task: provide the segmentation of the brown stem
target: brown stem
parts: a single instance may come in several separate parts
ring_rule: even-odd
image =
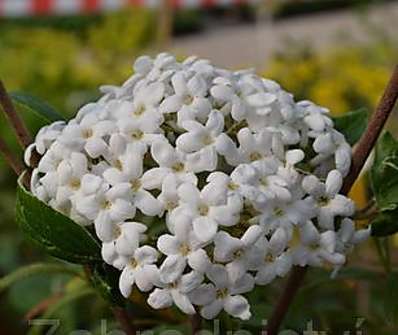
[[[63,295],[59,293],[56,293],[56,294],[48,298],[43,300],[27,312],[24,318],[27,321],[32,320],[36,318],[46,312],[49,307],[60,300],[60,299]]]
[[[191,334],[194,335],[198,334],[201,329],[202,323],[202,319],[199,313],[192,315],[190,319],[191,327]]]
[[[295,267],[292,271],[289,277],[284,290],[275,308],[273,313],[266,326],[265,335],[276,335],[281,324],[287,312],[289,307],[301,285],[304,279],[305,275],[307,271],[307,267]]]
[[[393,73],[383,95],[380,100],[378,105],[370,120],[366,130],[360,139],[353,154],[352,164],[349,174],[345,177],[341,193],[347,195],[354,183],[358,177],[380,134],[387,120],[393,109],[398,97],[398,64],[394,69]],[[264,331],[265,335],[276,335],[283,320],[305,276],[307,268],[297,267],[292,270],[285,288]]]
[[[22,164],[15,156],[11,150],[2,138],[0,138],[0,151],[3,156],[8,164],[16,174],[18,176],[23,172],[24,168]]]
[[[22,147],[25,148],[32,142],[32,138],[27,129],[22,119],[18,114],[10,97],[6,90],[6,89],[2,81],[0,79],[0,105],[2,106],[3,110],[11,124],[16,132],[17,138]]]
[[[398,97],[398,65],[396,65],[392,75],[383,95],[380,100],[378,105],[370,120],[366,130],[360,139],[357,145],[354,153],[350,171],[346,177],[341,192],[343,194],[347,194],[353,185],[359,175],[379,136],[389,116],[393,109]]]
[[[112,311],[116,319],[122,328],[126,335],[135,335],[136,333],[135,327],[131,321],[131,319],[128,315],[126,310],[120,307],[112,307]]]

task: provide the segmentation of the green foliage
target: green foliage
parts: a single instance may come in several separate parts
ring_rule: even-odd
[[[21,111],[26,111],[30,112],[34,114],[45,122],[49,123],[61,120],[64,120],[64,117],[57,112],[54,108],[44,101],[39,98],[33,96],[26,93],[18,92],[11,92],[10,95],[15,105],[20,108]]]
[[[74,276],[81,276],[80,272],[74,268],[67,266],[58,264],[50,263],[36,263],[38,264],[33,264],[23,267],[21,267],[15,271],[0,279],[0,294],[4,290],[8,288],[15,283],[22,280],[35,275],[47,273],[47,274],[60,273],[68,274]]]
[[[121,295],[118,284],[119,282],[120,272],[114,268],[102,262],[98,263],[91,267],[87,267],[86,270],[90,272],[90,278],[93,285],[101,296],[108,302],[115,305],[124,306],[127,300]]]
[[[28,238],[43,249],[49,254],[60,259],[74,263],[84,264],[101,260],[100,249],[99,243],[83,228],[64,215],[54,210],[39,200],[26,190],[19,184],[17,192],[16,218],[21,228]]]
[[[395,210],[398,206],[398,143],[390,133],[386,132],[382,136],[378,142],[376,148],[374,163],[372,167],[370,176],[371,178],[372,187],[377,203],[378,207],[381,211],[390,210]]]
[[[368,117],[367,110],[366,108],[361,108],[357,110],[350,112],[339,117],[334,117],[333,120],[335,124],[336,129],[343,133],[346,139],[350,145],[354,145],[358,141],[365,130],[366,130]]]
[[[398,298],[398,273],[394,272],[390,272],[387,278],[385,294],[385,301],[384,308],[385,312],[386,320],[387,321],[392,324],[396,324],[398,320],[398,302],[397,304]]]
[[[372,223],[372,236],[387,236],[398,232],[398,143],[389,132],[385,132],[379,140],[376,147],[374,162],[370,172],[370,177],[372,189],[376,200],[379,213]]]

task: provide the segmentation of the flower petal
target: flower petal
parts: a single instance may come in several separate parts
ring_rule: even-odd
[[[165,259],[160,268],[160,278],[163,282],[168,283],[172,283],[176,281],[182,274],[186,266],[186,258],[179,255],[170,255]]]
[[[250,319],[251,315],[250,310],[250,306],[247,300],[242,296],[239,295],[235,296],[230,296],[225,299],[224,306],[225,311],[229,314],[235,317],[239,318],[243,320],[247,320]]]

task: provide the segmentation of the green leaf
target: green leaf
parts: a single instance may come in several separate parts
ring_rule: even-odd
[[[361,108],[357,110],[347,113],[343,116],[337,117],[332,118],[335,124],[335,128],[343,134],[350,145],[353,145],[358,142],[359,139],[366,129],[368,120],[368,114],[366,108]]]
[[[22,280],[35,275],[39,275],[45,273],[60,273],[69,274],[73,276],[81,276],[81,273],[75,268],[59,264],[45,263],[38,263],[22,267],[8,275],[0,279],[0,293],[15,283]]]
[[[385,316],[388,322],[395,325],[398,318],[398,302],[397,304],[398,298],[398,273],[393,273],[393,272],[389,274],[387,279],[385,293],[384,306],[385,312]]]
[[[98,263],[93,265],[95,266],[89,268],[91,273],[90,274],[90,279],[93,285],[97,292],[101,294],[104,299],[114,305],[122,306],[122,307],[126,304],[126,300],[121,294],[119,288],[119,282],[120,272],[114,268],[102,262],[103,263]]]
[[[46,311],[41,317],[41,320],[49,321],[58,313],[63,309],[68,307],[71,303],[77,300],[88,297],[88,296],[95,295],[96,292],[91,288],[83,287],[83,288],[70,293],[62,298],[58,301],[50,306]],[[29,331],[27,335],[38,335],[43,334],[43,326],[50,326],[52,323],[32,322],[32,326]],[[58,325],[62,327],[62,324]]]
[[[51,123],[56,121],[65,120],[65,118],[61,115],[51,106],[45,102],[38,98],[25,93],[19,92],[10,93],[11,98],[16,105],[16,106],[35,114],[41,119],[47,123]]]
[[[385,132],[379,140],[376,146],[375,157],[373,165],[370,172],[371,185],[376,199],[377,205],[380,211],[391,210],[395,210],[398,206],[398,143],[389,132]]]
[[[398,209],[394,210],[386,210],[379,213],[376,218],[372,221],[371,226],[371,232],[372,236],[379,237],[383,237],[392,235],[398,232]]]
[[[101,261],[101,253],[99,243],[90,235],[88,231],[67,217],[51,208],[26,191],[20,183],[17,190],[17,201],[16,216],[17,220],[27,237],[49,254],[60,259],[74,263],[81,264],[85,264],[98,261]]]

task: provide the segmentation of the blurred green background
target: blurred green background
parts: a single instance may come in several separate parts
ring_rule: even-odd
[[[353,20],[366,36],[365,42],[349,39],[350,31],[336,31],[329,43],[319,48],[310,37],[284,38],[275,49],[268,50],[267,56],[256,55],[258,72],[279,82],[298,99],[309,99],[327,107],[336,115],[363,107],[373,110],[389,76],[392,67],[398,58],[398,41],[390,31],[395,29],[383,16],[398,12],[398,5],[393,1],[338,0],[276,1],[267,0],[256,7],[244,6],[223,8],[180,10],[173,15],[169,37],[161,34],[164,14],[151,10],[136,8],[110,13],[85,16],[0,19],[0,77],[11,91],[24,91],[46,100],[68,118],[75,113],[78,107],[99,97],[98,86],[104,84],[120,84],[131,74],[133,61],[138,55],[168,49],[175,50],[180,58],[195,52],[195,40],[210,59],[215,47],[208,40],[219,31],[230,35],[238,29],[256,29],[260,24],[270,36],[281,27],[290,27],[289,33],[295,34],[295,25],[309,25],[309,29],[318,29],[313,24],[324,17],[331,20]],[[394,261],[395,243],[393,239],[382,241],[377,249],[374,242],[357,249],[348,266],[336,280],[330,280],[327,270],[311,271],[285,323],[285,328],[301,330],[309,320],[314,320],[314,327],[330,334],[341,334],[345,331],[355,331],[361,322],[356,318],[363,317],[363,334],[397,334],[398,294],[393,281],[395,273],[387,275],[379,259],[384,250],[390,261]],[[56,334],[68,334],[77,329],[84,329],[101,334],[101,318],[109,320],[108,331],[116,327],[104,301],[86,291],[65,304],[58,304],[61,297],[71,292],[81,292],[84,282],[70,275],[42,274],[19,281],[8,290],[0,294],[0,334],[24,334],[33,329],[24,320],[28,313],[39,316],[55,306],[51,316],[62,319],[62,329]],[[40,261],[54,262],[27,242],[19,231],[14,219],[15,177],[0,157],[0,277],[27,264]],[[221,335],[228,329],[245,329],[257,334],[261,327],[262,319],[268,316],[283,286],[283,280],[266,288],[259,288],[249,296],[253,306],[253,319],[244,323],[221,316]],[[187,321],[177,310],[155,313],[146,308],[142,296],[137,295],[131,309],[141,329],[155,329],[157,334],[163,329],[176,329],[186,333]],[[0,133],[17,153],[21,154],[5,119],[1,116]],[[360,207],[366,204],[367,185],[365,179],[356,185],[353,196]],[[23,115],[34,134],[43,125],[32,116]],[[231,66],[226,55],[217,60],[218,65]],[[241,58],[235,66],[251,62]],[[377,13],[378,21],[372,21],[372,12]],[[394,119],[389,126],[393,131],[396,127]]]

